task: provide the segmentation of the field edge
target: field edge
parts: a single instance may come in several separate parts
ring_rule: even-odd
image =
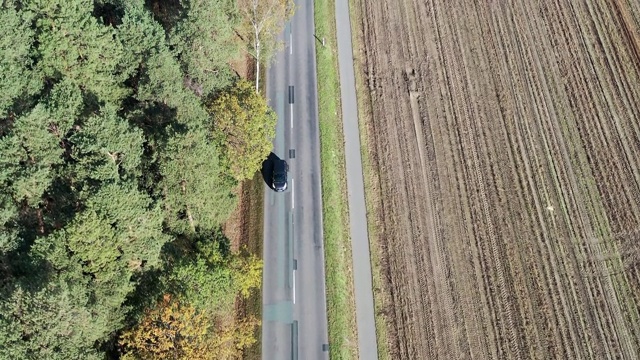
[[[349,224],[345,174],[344,141],[340,111],[340,87],[338,77],[337,53],[333,45],[336,44],[335,15],[335,0],[315,0],[314,5],[315,35],[324,39],[324,47],[320,42],[316,43],[317,78],[324,80],[317,83],[318,97],[318,112],[320,136],[322,197],[323,207],[323,230],[324,234],[328,329],[330,358],[335,359],[357,359],[358,355],[352,265],[351,240],[349,234]]]

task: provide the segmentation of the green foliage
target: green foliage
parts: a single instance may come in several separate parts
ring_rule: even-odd
[[[272,149],[272,141],[275,136],[275,125],[278,117],[268,106],[265,99],[255,92],[249,82],[241,80],[230,90],[219,97],[211,104],[210,109],[214,119],[214,128],[213,133],[217,143],[221,148],[221,159],[223,164],[237,180],[250,179],[260,167],[263,161]]]
[[[35,51],[34,46],[34,30],[30,27],[33,17],[32,12],[18,11],[11,5],[0,6],[0,31],[2,35],[0,39],[0,72],[3,78],[0,82],[0,118],[5,117],[14,100],[20,97],[33,95],[39,91],[42,87],[41,73],[33,68],[35,62],[33,59]],[[2,133],[2,125],[0,125],[0,136]]]
[[[163,29],[141,5],[129,4],[121,25],[118,28],[118,37],[130,52],[124,60],[129,64],[137,66],[138,70],[136,100],[144,103],[159,102],[177,110],[177,121],[192,128],[199,128],[206,127],[210,119],[199,98],[190,90],[183,87],[186,77],[181,68],[179,62],[172,53],[169,46],[165,40],[166,36]]]
[[[68,140],[72,145],[71,158],[75,161],[74,165],[76,180],[93,179],[91,180],[105,181],[131,180],[141,176],[140,168],[142,160],[144,137],[141,129],[132,127],[129,123],[118,116],[115,107],[110,104],[101,109],[101,114],[89,117]]]
[[[106,336],[108,331],[104,324],[107,313],[94,311],[89,294],[85,291],[81,282],[68,280],[68,276],[56,276],[42,289],[30,289],[20,286],[14,289],[9,296],[0,303],[0,359],[49,359],[56,360],[79,359],[99,359],[103,358],[89,344]]]
[[[69,250],[83,263],[83,272],[91,274],[97,282],[103,281],[103,274],[116,273],[123,271],[131,273],[139,268],[143,262],[148,266],[158,266],[160,248],[169,239],[162,232],[162,213],[158,204],[154,204],[151,198],[135,189],[132,183],[104,185],[97,193],[89,197],[86,203],[86,210],[77,216],[75,221],[67,227],[67,237]],[[104,275],[105,283],[108,279],[108,275]]]
[[[57,168],[64,163],[62,156],[64,152],[61,142],[65,134],[70,130],[77,115],[82,101],[80,93],[76,86],[68,82],[63,82],[55,85],[49,97],[46,98],[29,113],[17,119],[8,135],[0,139],[0,151],[3,155],[0,159],[0,182],[5,184],[16,201],[24,200],[31,206],[37,206],[54,179]]]
[[[232,311],[236,293],[234,287],[232,270],[220,264],[211,264],[205,259],[199,257],[192,261],[186,261],[175,268],[169,276],[168,281],[172,284],[173,292],[179,294],[182,299],[199,309],[216,314]]]
[[[98,99],[104,101],[117,102],[125,97],[129,91],[124,85],[124,81],[128,78],[133,69],[129,67],[122,67],[121,59],[126,51],[120,41],[114,41],[115,29],[99,24],[97,19],[92,16],[93,2],[89,0],[34,0],[28,2],[27,6],[36,16],[37,41],[40,59],[38,64],[48,78],[58,79],[65,78],[73,81],[87,91],[96,95]]]
[[[8,194],[4,193],[0,193],[0,254],[8,252],[16,249],[19,243],[18,234],[16,221],[18,217],[18,208]]]
[[[147,267],[157,266],[161,246],[169,239],[162,231],[162,212],[147,195],[142,194],[126,183],[121,185],[111,184],[103,187],[86,201],[87,209],[77,215],[74,221],[63,230],[56,231],[48,236],[37,238],[29,253],[34,262],[43,264],[34,278],[29,276],[19,278],[14,288],[6,293],[0,306],[0,348],[19,358],[49,358],[60,359],[98,357],[92,346],[95,342],[103,339],[116,329],[122,326],[128,309],[123,304],[135,285],[132,279],[134,274],[143,270],[142,263]],[[33,286],[42,280],[37,277],[44,277],[44,288]]]
[[[186,134],[175,134],[168,142],[159,156],[161,160],[160,172],[162,176],[160,184],[165,202],[166,218],[167,226],[177,234],[189,234],[193,235],[198,231],[209,231],[215,228],[225,220],[235,206],[236,202],[235,198],[230,191],[230,183],[221,172],[217,159],[219,153],[204,131],[193,131]]]
[[[184,65],[190,86],[197,94],[205,96],[230,85],[233,79],[231,70],[228,65],[230,61],[239,57],[241,48],[234,30],[239,25],[239,19],[236,0],[191,0],[182,2],[187,4],[185,17],[172,30],[170,34],[170,42]]]
[[[252,289],[260,288],[262,277],[262,261],[254,256],[250,256],[240,252],[228,252],[228,240],[222,233],[220,229],[216,229],[195,243],[195,249],[187,250],[187,255],[182,257],[180,261],[175,264],[164,280],[166,284],[165,288],[184,302],[194,305],[196,309],[214,315],[223,315],[233,310],[233,306],[236,295],[240,294],[246,297]]]
[[[234,0],[185,1],[184,14],[175,14],[175,26],[165,29],[145,7],[144,0],[4,0],[0,6],[0,73],[0,223],[0,359],[104,359],[104,349],[114,344],[119,330],[133,328],[131,321],[146,318],[139,304],[155,303],[160,290],[170,289],[178,300],[197,310],[190,318],[232,309],[235,294],[255,286],[260,264],[223,251],[200,249],[194,243],[222,244],[218,230],[236,204],[232,188],[237,184],[219,160],[225,156],[212,134],[213,118],[200,95],[219,94],[233,81],[229,65],[239,49],[233,31],[238,18]],[[239,131],[262,131],[267,139],[275,122],[261,114],[251,126],[237,127],[234,139],[243,138]],[[269,110],[256,99],[239,97],[245,119],[257,111],[265,113]],[[175,247],[177,242],[191,249],[176,256],[163,255],[163,249]],[[242,336],[254,327],[247,326],[224,336]],[[210,349],[216,338],[207,335],[205,344],[197,349]],[[245,140],[240,146],[257,146],[262,143]]]

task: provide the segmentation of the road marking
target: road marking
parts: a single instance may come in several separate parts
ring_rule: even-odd
[[[294,182],[294,178],[291,179],[292,187],[291,185],[292,191],[292,209],[296,208],[295,207],[295,191]]]
[[[296,302],[296,286],[295,277],[296,271],[294,268],[293,273],[293,287],[292,285],[293,293],[293,304],[297,303]]]
[[[292,38],[292,34],[291,32],[289,33],[290,37],[290,56],[292,53],[293,45]]]
[[[290,105],[290,118],[291,128],[293,128],[293,114],[294,94],[294,86],[290,85],[288,88],[288,101]]]
[[[299,321],[295,320],[292,322],[291,329],[291,359],[294,360],[298,360],[298,322]]]

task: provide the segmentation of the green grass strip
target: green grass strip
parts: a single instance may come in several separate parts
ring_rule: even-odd
[[[316,51],[318,86],[318,98],[321,156],[323,215],[328,323],[330,354],[330,359],[357,359],[358,356],[352,269],[351,246],[349,232],[344,155],[344,141],[340,111],[340,89],[339,85],[335,25],[335,0],[315,0],[315,31],[319,39],[325,38],[325,47],[320,42],[316,42]]]

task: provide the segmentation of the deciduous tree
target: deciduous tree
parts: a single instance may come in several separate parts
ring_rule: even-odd
[[[202,314],[197,312],[193,307],[179,302],[167,293],[156,307],[148,311],[138,325],[131,329],[124,332],[120,339],[120,343],[126,353],[123,359],[141,359],[145,360],[166,359],[215,359],[217,355],[210,337],[211,321]]]
[[[251,178],[260,167],[262,162],[272,149],[272,141],[275,135],[275,126],[277,119],[276,115],[268,106],[265,99],[255,92],[247,81],[241,80],[231,89],[216,99],[209,108],[214,120],[213,131],[216,143],[220,145],[222,163],[238,181]]]
[[[255,59],[256,70],[255,79],[255,91],[259,92],[260,64],[269,62],[278,48],[277,36],[282,32],[285,23],[293,14],[294,8],[294,4],[293,0],[239,0],[239,8],[243,17],[243,21],[239,29],[239,33],[247,42],[248,53],[252,55]]]

